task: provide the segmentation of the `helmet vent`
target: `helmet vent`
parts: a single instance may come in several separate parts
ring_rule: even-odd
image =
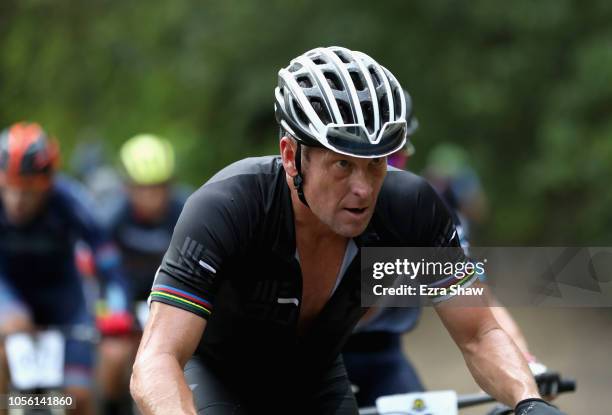
[[[305,76],[299,76],[296,81],[298,82],[299,86],[303,87],[304,88],[310,88],[313,86],[312,82],[309,77]]]
[[[344,88],[337,74],[327,71],[324,74],[324,75],[330,87],[335,90],[340,90],[340,91],[344,90]]]
[[[332,121],[328,112],[323,102],[320,98],[316,97],[312,97],[311,99],[310,97],[310,102],[313,108],[319,117],[323,124],[328,124],[332,122]]]
[[[303,125],[308,125],[309,122],[308,118],[304,112],[300,107],[297,102],[298,101],[292,100],[293,108],[298,119]]]
[[[365,125],[367,128],[369,133],[373,133],[374,131],[374,114],[372,102],[368,101],[366,101],[362,103],[362,109],[364,120]]]
[[[399,116],[401,111],[401,98],[400,94],[404,93],[402,92],[400,88],[396,88],[394,91],[394,112],[396,115],[396,120]]]
[[[312,60],[315,64],[319,65],[323,65],[327,63],[320,57],[318,57]]]
[[[365,88],[363,80],[358,72],[352,71],[351,70],[350,75],[352,80],[357,90],[360,91],[364,90]]]
[[[383,123],[389,121],[390,121],[389,112],[389,107],[388,103],[387,94],[382,94],[378,101],[379,101],[379,105],[381,117],[381,122]]]
[[[376,72],[373,67],[369,67],[369,72],[371,75],[374,82],[375,87],[377,87],[382,84],[380,78]]]
[[[337,103],[343,120],[343,123],[350,124],[354,122],[349,104],[346,102],[338,99]]]
[[[293,63],[288,69],[289,72],[296,72],[303,68],[302,64],[298,63]]]
[[[350,63],[349,59],[345,56],[346,55],[340,52],[341,51],[336,50],[335,53],[340,59],[343,63]]]

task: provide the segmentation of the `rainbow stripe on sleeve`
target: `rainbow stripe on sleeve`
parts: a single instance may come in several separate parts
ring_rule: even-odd
[[[157,284],[153,286],[150,296],[153,299],[158,298],[168,300],[179,305],[179,304],[197,313],[203,313],[208,316],[211,314],[213,308],[211,303],[195,295],[179,289],[167,285]]]
[[[435,282],[431,283],[430,286],[440,288],[447,288],[453,285],[463,285],[469,282],[475,275],[475,271],[470,272],[472,273],[467,273],[463,278],[459,279],[455,276],[451,276]]]
[[[473,271],[465,276],[461,279],[457,279],[456,277],[452,276],[450,277],[432,284],[431,285],[432,287],[441,288],[448,288],[454,285],[457,286],[461,286],[466,288],[470,286],[478,280],[477,274]],[[430,297],[433,303],[438,303],[444,301],[453,297],[452,295],[435,295]]]

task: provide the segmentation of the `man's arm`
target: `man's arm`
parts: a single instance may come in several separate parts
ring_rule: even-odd
[[[527,341],[522,331],[512,316],[506,308],[494,299],[491,300],[493,301],[490,305],[490,309],[499,324],[504,330],[513,340],[519,349],[527,359],[533,358],[529,350]]]
[[[183,369],[187,361],[193,354],[200,340],[206,326],[206,320],[190,312],[158,302],[152,302],[150,315],[146,325],[133,368],[130,386],[131,393],[143,415],[155,415],[178,414],[193,415],[197,414],[193,401],[192,393],[185,381]]]
[[[514,408],[519,401],[530,398],[540,398],[536,384],[524,356],[514,342],[500,326],[489,307],[463,307],[452,304],[461,299],[451,299],[436,306],[436,310],[446,328],[462,352],[468,367],[474,378],[481,388],[501,402]]]

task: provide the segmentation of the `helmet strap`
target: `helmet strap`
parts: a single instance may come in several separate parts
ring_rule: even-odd
[[[293,177],[293,182],[299,198],[302,203],[307,207],[309,206],[305,198],[303,189],[304,179],[302,175],[301,166],[301,145],[299,141],[297,143],[297,149],[295,158],[295,162],[297,173],[297,175]]]

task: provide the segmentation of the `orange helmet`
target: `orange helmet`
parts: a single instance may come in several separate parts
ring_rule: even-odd
[[[50,184],[59,160],[59,149],[56,140],[49,138],[39,124],[22,122],[14,124],[0,133],[0,182],[13,184],[18,186],[31,187],[46,187]]]

